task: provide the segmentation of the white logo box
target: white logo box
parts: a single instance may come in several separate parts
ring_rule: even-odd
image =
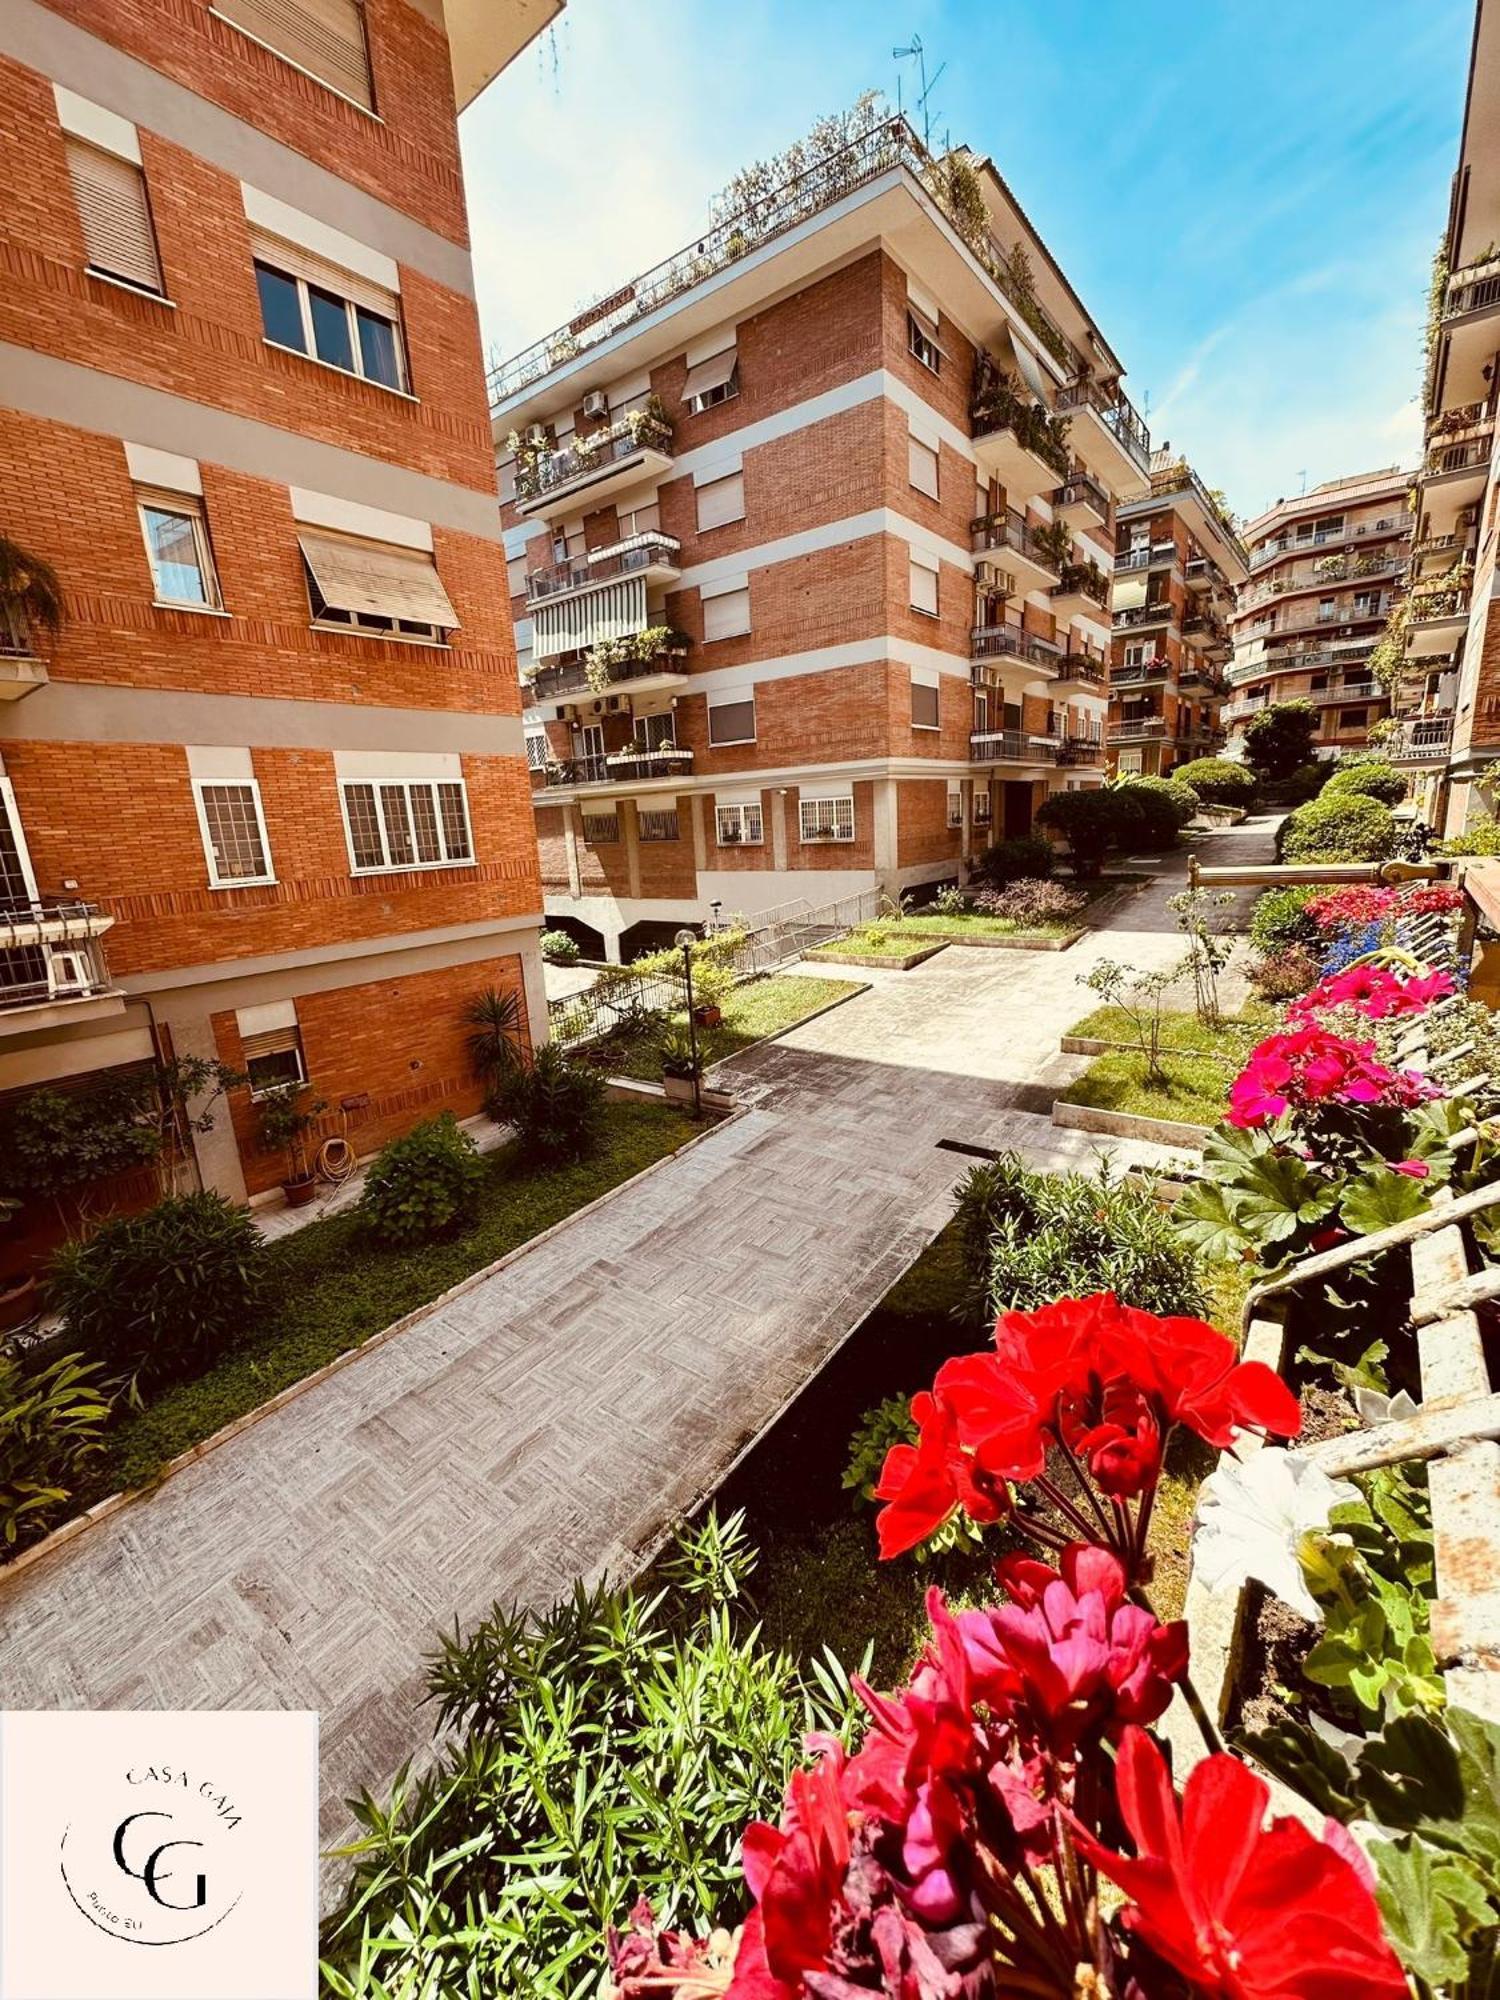
[[[0,2000],[317,2000],[317,1715],[298,1711],[73,1711],[0,1713]]]

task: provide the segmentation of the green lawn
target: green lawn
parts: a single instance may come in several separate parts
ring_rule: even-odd
[[[1193,1012],[1164,1012],[1161,1018],[1161,1047],[1189,1053],[1221,1057],[1238,1068],[1249,1047],[1274,1027],[1275,1011],[1263,1002],[1250,1001],[1237,1013],[1226,1018],[1218,1030],[1204,1026]],[[1137,1037],[1128,1013],[1120,1007],[1101,1006],[1071,1025],[1068,1034],[1136,1045]]]
[[[904,916],[895,921],[896,937],[916,936],[922,938],[953,937],[1004,937],[1020,935],[1050,936],[1064,934],[1087,923],[1087,914],[1085,910],[1073,918],[1051,922],[1027,924],[1008,918],[999,918],[974,912],[949,915],[927,914]]]
[[[813,947],[805,955],[809,957],[839,957],[845,954],[856,954],[862,957],[901,959],[937,940],[879,926],[866,930],[858,930]]]
[[[127,1411],[111,1431],[87,1491],[75,1495],[74,1513],[108,1492],[149,1483],[161,1465],[469,1275],[524,1243],[685,1143],[694,1132],[677,1109],[660,1104],[611,1103],[604,1142],[594,1156],[578,1164],[539,1171],[522,1169],[511,1145],[486,1157],[488,1173],[476,1222],[460,1235],[416,1249],[399,1251],[373,1244],[349,1212],[314,1223],[267,1248],[272,1306],[208,1374],[168,1388],[141,1411]]]
[[[789,1029],[816,1012],[865,989],[863,983],[792,974],[776,974],[735,988],[723,1005],[723,1020],[717,1029],[700,1030],[700,1042],[710,1064],[735,1055],[767,1037]],[[660,1022],[618,1032],[592,1050],[590,1058],[612,1075],[659,1082],[661,1078],[660,1044],[663,1030]],[[685,1023],[685,1011],[676,1018]]]
[[[1122,1052],[1097,1056],[1079,1079],[1057,1093],[1061,1100],[1099,1109],[1205,1126],[1219,1123],[1224,1110],[1231,1073],[1225,1066],[1181,1053],[1167,1056],[1163,1064],[1167,1077],[1166,1087],[1147,1084],[1145,1059],[1136,1053]]]

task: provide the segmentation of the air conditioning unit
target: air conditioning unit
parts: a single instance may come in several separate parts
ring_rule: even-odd
[[[525,435],[525,441],[528,445],[538,449],[546,447],[549,441],[545,426],[540,424],[533,424],[528,426]]]
[[[994,563],[985,561],[976,564],[975,574],[977,582],[985,590],[1008,596],[1016,594],[1016,580],[1013,573],[1004,570]]]
[[[600,419],[607,418],[609,411],[609,404],[607,392],[601,389],[588,391],[582,402],[582,411],[585,416],[592,419]]]

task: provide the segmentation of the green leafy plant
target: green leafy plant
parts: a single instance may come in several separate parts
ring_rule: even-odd
[[[603,1130],[605,1082],[594,1070],[572,1061],[551,1042],[538,1050],[532,1063],[501,1079],[490,1101],[492,1115],[515,1127],[523,1157],[536,1162],[560,1162],[581,1159],[593,1151]]]
[[[1167,850],[1175,844],[1179,830],[1188,824],[1197,808],[1197,796],[1190,788],[1175,780],[1146,776],[1127,776],[1111,789],[1118,810],[1134,814],[1138,829],[1132,842],[1153,850]]]
[[[1055,1299],[1109,1290],[1150,1312],[1199,1315],[1207,1305],[1200,1255],[1174,1228],[1174,1216],[1150,1184],[1115,1176],[1106,1162],[1098,1175],[1041,1173],[1027,1168],[1016,1154],[974,1168],[958,1188],[956,1217],[962,1249],[965,1312],[981,1322],[1001,1310],[1033,1310]]]
[[[457,1124],[451,1112],[445,1112],[388,1142],[368,1168],[357,1211],[362,1224],[380,1242],[400,1247],[421,1243],[455,1231],[471,1219],[487,1169],[472,1137]]]
[[[1256,790],[1254,775],[1242,765],[1222,758],[1205,758],[1191,761],[1177,767],[1173,775],[1177,780],[1190,786],[1199,799],[1205,803],[1246,806]]]
[[[1308,903],[1326,892],[1322,885],[1306,884],[1266,890],[1256,899],[1249,922],[1249,940],[1258,952],[1270,954],[1292,946],[1317,944],[1323,934],[1307,910]]]
[[[287,1169],[287,1182],[305,1182],[311,1174],[307,1151],[307,1136],[327,1106],[325,1099],[311,1097],[305,1084],[290,1083],[267,1093],[259,1105],[259,1141],[266,1151],[282,1151]]]
[[[662,1073],[665,1078],[688,1081],[701,1076],[705,1065],[704,1046],[701,1035],[696,1045],[686,1024],[672,1023],[662,1035],[659,1046]]]
[[[1117,791],[1101,787],[1086,790],[1057,792],[1049,796],[1038,810],[1035,818],[1039,827],[1049,828],[1068,842],[1072,868],[1079,878],[1098,877],[1107,850],[1118,839],[1126,823],[1135,819],[1129,807],[1121,808]]]
[[[98,1385],[99,1369],[74,1353],[32,1370],[12,1355],[0,1352],[0,1533],[12,1548],[23,1530],[44,1527],[47,1517],[67,1499],[82,1467],[100,1448],[101,1434],[110,1414],[110,1399]]]
[[[1300,1252],[1337,1206],[1340,1187],[1296,1154],[1275,1144],[1263,1131],[1221,1127],[1210,1132],[1203,1147],[1202,1178],[1184,1193],[1173,1210],[1174,1223],[1185,1240],[1212,1261],[1234,1261],[1251,1252],[1268,1266]]]
[[[1395,847],[1395,825],[1390,809],[1375,797],[1346,790],[1325,792],[1295,810],[1281,828],[1282,858],[1289,863],[1375,861],[1388,858]]]
[[[843,1487],[868,1502],[874,1502],[874,1491],[890,1448],[897,1444],[914,1444],[919,1433],[911,1414],[909,1395],[896,1395],[884,1399],[864,1412],[852,1434],[842,1482]]]
[[[1461,833],[1450,836],[1439,844],[1438,851],[1444,855],[1478,857],[1500,854],[1500,820],[1482,815],[1472,821]]]
[[[1193,980],[1197,1018],[1204,1026],[1219,1027],[1223,1018],[1218,995],[1218,980],[1232,956],[1234,941],[1226,929],[1236,902],[1232,893],[1190,888],[1168,899],[1167,905],[1187,943],[1187,962]]]
[[[1169,1080],[1161,1059],[1162,1015],[1166,996],[1180,975],[1181,968],[1174,966],[1143,974],[1121,962],[1104,959],[1078,980],[1097,996],[1102,1005],[1118,1008],[1128,1022],[1133,1042],[1144,1066],[1144,1079],[1148,1086],[1163,1087]]]
[[[1285,778],[1309,756],[1318,725],[1317,709],[1309,702],[1298,700],[1269,703],[1250,720],[1245,731],[1246,754],[1255,772],[1266,781]]]
[[[571,1597],[544,1613],[498,1607],[468,1635],[447,1638],[430,1666],[430,1688],[444,1742],[435,1771],[417,1781],[402,1773],[386,1805],[365,1796],[354,1805],[361,1826],[346,1903],[324,1934],[325,1989],[340,2000],[380,2000],[380,1995],[525,1995],[534,2000],[566,2000],[599,1992],[601,1934],[642,1894],[662,1920],[694,1932],[736,1918],[746,1908],[739,1847],[747,1820],[774,1816],[808,1730],[848,1736],[856,1707],[844,1668],[826,1651],[801,1668],[765,1644],[746,1610],[754,1559],[738,1518],[684,1539],[661,1572],[662,1585],[577,1587]]]
[[[136,1386],[177,1378],[236,1344],[252,1321],[263,1297],[265,1249],[249,1213],[211,1191],[169,1198],[141,1214],[109,1220],[86,1240],[70,1240],[54,1256],[46,1281],[51,1302],[85,1356],[129,1377]]]
[[[573,965],[578,963],[581,956],[580,946],[569,932],[555,929],[541,931],[539,942],[541,953],[546,962],[558,965]]]
[[[1043,838],[1029,835],[1001,839],[985,849],[972,866],[973,880],[979,885],[1000,888],[1020,879],[1045,879],[1051,876],[1056,855],[1051,843]]]
[[[1321,796],[1357,794],[1374,798],[1391,807],[1398,805],[1405,799],[1407,787],[1406,779],[1396,767],[1379,758],[1362,758],[1340,764],[1328,780]]]
[[[468,1030],[466,1041],[471,1071],[480,1082],[490,1088],[527,1060],[520,992],[486,987],[467,1001],[462,1018]]]

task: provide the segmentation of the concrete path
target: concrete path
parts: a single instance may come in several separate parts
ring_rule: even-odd
[[[1171,962],[1181,943],[1163,906],[1186,866],[1180,857],[1115,912],[1108,929],[1060,955],[948,950],[912,974],[873,974],[871,991],[729,1065],[748,1111],[692,1149],[117,1514],[0,1586],[0,1706],[312,1707],[322,1715],[323,1836],[331,1843],[349,1831],[342,1801],[361,1785],[378,1792],[427,1738],[422,1663],[437,1627],[472,1623],[496,1599],[550,1602],[575,1575],[630,1572],[809,1378],[946,1220],[965,1159],[940,1143],[1022,1149],[1040,1165],[1090,1165],[1098,1154],[1086,1135],[1056,1130],[1031,1107],[1064,1029],[1093,1003],[1076,976],[1104,955],[1146,966]],[[1269,852],[1265,827],[1212,837],[1214,859]],[[1125,1143],[1116,1156],[1145,1160],[1153,1149]]]

